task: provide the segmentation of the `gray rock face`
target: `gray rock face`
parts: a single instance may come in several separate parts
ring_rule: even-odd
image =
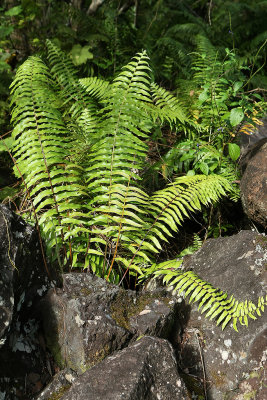
[[[75,380],[71,388],[67,393],[63,395],[62,400],[154,400],[158,399],[167,400],[178,400],[189,399],[184,384],[181,380],[177,372],[177,367],[172,348],[170,344],[165,340],[152,337],[145,337],[127,348],[114,354],[84,373],[84,374]]]
[[[240,384],[237,390],[232,393],[228,394],[227,400],[243,400],[248,399],[263,400],[267,400],[267,390],[266,379],[267,363],[266,358],[263,363],[261,368],[251,371],[248,377],[243,380]]]
[[[46,272],[41,254],[38,236],[35,229],[23,221],[24,220],[11,211],[4,205],[0,204],[0,270],[1,274],[0,283],[0,338],[4,335],[10,324],[13,316],[13,312],[20,311],[20,319],[25,312],[28,316],[29,310],[34,302],[34,297],[39,298],[49,287],[49,280]]]
[[[205,366],[208,393],[210,399],[219,400],[228,398],[233,390],[237,389],[240,382],[252,372],[262,370],[266,361],[267,335],[266,317],[264,315],[255,321],[249,320],[248,327],[239,325],[237,333],[230,325],[223,331],[214,322],[207,319],[197,311],[197,306],[193,306],[188,317],[189,321],[184,334],[184,343],[181,347],[181,365],[183,369],[193,375],[203,378]],[[189,256],[185,262],[185,267],[192,269],[202,278],[212,283],[214,287],[222,289],[240,301],[250,300],[257,302],[258,297],[266,294],[267,278],[266,266],[267,260],[267,237],[255,233],[251,231],[242,231],[238,234],[230,237],[208,240],[200,250],[192,256]]]
[[[51,285],[43,264],[37,231],[5,206],[0,203],[0,391],[6,400],[13,400],[21,397],[14,394],[27,392],[27,400],[29,396],[28,390],[30,385],[33,393],[39,391],[42,386],[33,384],[26,377],[41,374],[44,367],[38,337],[38,324],[35,313],[35,306],[43,295]]]
[[[241,198],[244,210],[248,217],[265,228],[267,228],[267,118],[263,119],[263,125],[252,131],[250,136],[245,134],[241,135],[241,155],[240,163],[242,174],[243,174],[240,185],[241,193]]]
[[[120,350],[138,337],[145,334],[168,337],[174,323],[177,304],[172,297],[166,297],[166,292],[144,293],[138,295],[133,291],[121,289],[115,285],[109,284],[104,280],[90,274],[78,273],[64,274],[63,289],[51,289],[42,301],[41,310],[47,344],[59,366],[71,368],[78,373],[82,373],[116,350]]]

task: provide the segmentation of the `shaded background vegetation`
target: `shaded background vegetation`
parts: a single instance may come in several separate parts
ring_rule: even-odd
[[[108,77],[113,75],[138,51],[145,48],[151,59],[151,64],[157,81],[170,89],[176,88],[180,79],[190,79],[193,75],[190,67],[192,60],[192,52],[196,51],[199,35],[208,39],[219,55],[224,56],[224,48],[236,49],[236,53],[243,63],[253,66],[254,70],[262,67],[261,72],[250,81],[248,88],[259,87],[266,89],[267,83],[263,67],[267,53],[263,49],[255,60],[255,56],[267,37],[266,23],[267,11],[267,2],[258,0],[229,1],[181,0],[148,0],[144,1],[132,0],[74,0],[70,1],[28,0],[3,0],[0,12],[1,29],[0,30],[1,72],[3,76],[0,89],[3,102],[8,91],[7,87],[12,77],[12,72],[28,55],[44,51],[46,38],[51,39],[70,55],[76,65],[79,65],[82,72],[87,74]]]

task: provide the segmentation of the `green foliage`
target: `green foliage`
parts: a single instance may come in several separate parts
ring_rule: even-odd
[[[15,172],[24,178],[24,183],[27,195],[39,218],[39,222],[48,241],[48,248],[59,247],[63,246],[62,250],[68,255],[65,234],[71,232],[73,227],[83,223],[77,217],[78,211],[81,207],[81,203],[77,199],[87,194],[87,190],[81,183],[79,168],[69,160],[69,154],[71,150],[71,140],[56,105],[56,97],[52,87],[52,81],[47,68],[38,57],[30,57],[19,69],[11,86],[12,99],[11,103],[12,109],[12,121],[16,126],[12,133],[14,141],[13,154],[16,161]]]
[[[168,92],[151,81],[149,60],[145,51],[138,53],[122,70],[111,83],[92,77],[79,80],[74,67],[69,60],[52,42],[47,41],[50,70],[39,57],[30,57],[18,70],[11,87],[12,121],[15,127],[12,133],[15,164],[14,169],[23,180],[27,201],[25,213],[30,219],[33,212],[38,220],[50,255],[64,268],[69,267],[90,268],[94,273],[116,283],[126,274],[147,276],[154,271],[150,266],[156,265],[156,259],[162,248],[161,242],[167,242],[186,217],[232,192],[232,185],[228,175],[211,173],[176,177],[164,188],[149,196],[143,184],[142,173],[147,162],[149,136],[159,124],[166,123],[179,127],[190,122],[181,104]],[[191,273],[185,273],[184,277],[177,276],[172,283],[184,291],[186,285],[188,294],[198,286],[197,295],[192,294],[191,299],[201,300],[205,310],[210,304],[212,317],[218,317],[223,327],[233,318],[235,328],[236,318],[243,317],[243,308],[248,306],[248,316],[253,315],[253,304],[241,306],[231,299],[229,304],[227,296]],[[160,263],[156,268],[156,274],[167,274],[166,282],[171,280],[169,273]],[[232,148],[230,157],[235,159],[236,149]],[[222,162],[214,167],[220,171]],[[198,247],[199,242],[196,238],[194,247]],[[246,316],[239,321],[246,323]]]
[[[244,88],[248,82],[245,73],[248,68],[234,52],[226,48],[224,59],[206,36],[198,35],[196,39],[196,51],[191,54],[193,75],[191,80],[183,81],[177,81],[179,85],[177,91],[179,102],[186,117],[182,121],[187,123],[185,131],[186,135],[180,133],[172,142],[169,150],[160,152],[158,159],[149,168],[149,173],[155,181],[159,181],[158,175],[162,175],[165,180],[173,180],[173,174],[181,174],[185,173],[189,176],[201,173],[207,175],[214,173],[227,177],[233,184],[231,198],[237,202],[239,195],[239,188],[237,183],[240,179],[238,167],[238,161],[240,154],[239,146],[233,142],[241,123],[246,120],[252,122],[255,108],[255,96],[244,93]],[[161,132],[154,134],[154,140],[158,141],[159,145],[165,146],[168,144]]]
[[[220,323],[223,330],[231,320],[233,327],[238,332],[237,323],[248,326],[248,318],[255,320],[257,316],[261,316],[261,312],[264,312],[264,309],[267,304],[267,295],[259,297],[257,305],[250,301],[237,301],[232,294],[229,298],[226,293],[199,278],[193,271],[183,271],[181,267],[182,261],[175,259],[154,266],[153,277],[160,277],[164,276],[163,282],[166,283],[185,298],[189,296],[189,304],[192,303],[198,302],[198,310],[201,310],[201,314],[206,313],[205,317],[211,320],[216,318],[218,326]]]

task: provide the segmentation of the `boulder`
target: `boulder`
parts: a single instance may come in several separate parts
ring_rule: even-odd
[[[239,161],[242,172],[244,173],[248,162],[251,157],[255,151],[265,143],[267,142],[267,116],[258,121],[258,123],[254,126],[251,124],[244,124],[239,131],[237,135],[237,141],[240,147],[241,153],[240,159]]]
[[[44,376],[43,370],[47,372],[45,357],[39,343],[38,324],[35,307],[41,297],[55,282],[51,282],[51,273],[46,271],[41,253],[39,238],[36,230],[7,207],[0,203],[0,386],[1,398],[13,400],[17,398],[29,398],[30,393],[35,393],[43,387],[40,376]],[[37,374],[40,379],[36,381]]]
[[[163,290],[139,294],[130,290],[125,290],[109,283],[102,279],[85,273],[70,273],[63,276],[63,288],[51,289],[41,302],[40,312],[42,317],[47,346],[53,355],[60,368],[68,367],[80,374],[114,352],[123,348],[142,335],[153,335],[168,338],[175,323],[175,317],[178,304],[174,299]]]
[[[255,371],[260,371],[264,369],[266,359],[267,331],[266,318],[260,317],[256,320],[249,319],[248,327],[239,325],[237,333],[230,324],[222,331],[220,326],[216,326],[214,320],[211,321],[200,314],[196,305],[187,306],[188,322],[183,336],[183,340],[179,350],[180,365],[184,372],[189,374],[188,384],[192,386],[192,376],[196,376],[200,380],[206,382],[206,388],[209,400],[216,400],[227,399],[239,386],[243,380]],[[267,262],[267,237],[251,231],[242,231],[238,234],[228,237],[208,240],[199,251],[185,260],[184,265],[185,269],[191,269],[203,279],[211,283],[215,287],[222,289],[240,301],[251,300],[257,304],[258,296],[266,296],[267,278],[266,266]],[[258,384],[263,380],[263,374],[259,374]],[[199,391],[203,395],[203,384]]]
[[[240,184],[242,202],[244,211],[250,219],[266,228],[267,228],[267,117],[261,121],[262,125],[259,126],[251,131],[250,134],[242,133],[239,136],[241,148],[241,152],[240,165],[242,174],[242,178]]]
[[[251,158],[248,163],[240,184],[241,194],[241,198],[244,210],[248,217],[265,228],[267,228],[267,140]]]
[[[266,381],[267,361],[265,357],[260,368],[257,368],[250,372],[248,376],[240,383],[238,388],[232,393],[228,393],[226,400],[243,400],[248,399],[263,400],[267,400],[267,388]]]
[[[72,387],[60,398],[63,400],[150,400],[156,399],[169,400],[184,400],[189,398],[184,384],[179,376],[173,350],[169,342],[165,340],[147,336],[129,346],[125,349],[117,352],[113,355],[108,357],[103,361],[87,371],[73,382]]]

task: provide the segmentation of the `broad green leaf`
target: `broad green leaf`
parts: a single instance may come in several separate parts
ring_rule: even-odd
[[[240,148],[237,144],[233,143],[229,143],[228,146],[229,155],[232,160],[235,161],[239,158],[240,154]]]
[[[230,113],[230,122],[232,126],[236,126],[241,123],[244,117],[244,113],[242,109],[243,108],[237,107],[239,108],[233,108]]]
[[[8,137],[8,138],[1,140],[0,138],[0,152],[9,151],[7,150],[11,151],[12,147],[13,147],[15,142],[13,138],[12,137]]]
[[[205,90],[199,95],[199,99],[201,103],[205,102],[209,97],[209,94],[207,90]]]
[[[4,26],[0,26],[0,39],[4,39],[6,36],[10,35],[13,31],[13,27],[11,26],[8,27]]]
[[[9,10],[5,12],[5,16],[15,16],[19,15],[22,11],[22,6],[16,6],[9,9]]]
[[[209,172],[209,168],[208,164],[207,164],[203,162],[202,161],[199,165],[199,167],[200,169],[203,174],[208,175]]]
[[[235,93],[242,87],[243,83],[244,82],[238,81],[234,83],[233,89]]]

